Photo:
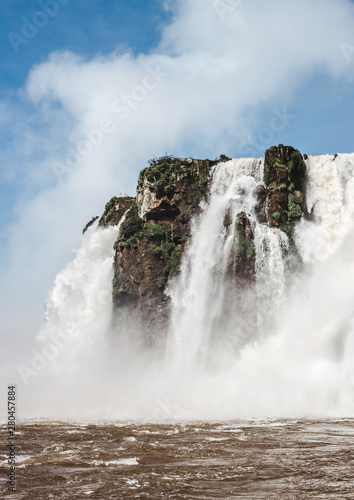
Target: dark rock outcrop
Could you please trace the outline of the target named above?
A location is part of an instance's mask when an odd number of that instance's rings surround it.
[[[135,201],[135,198],[125,196],[127,197],[114,197],[106,204],[104,212],[99,221],[99,227],[106,227],[112,225],[117,225],[120,221],[128,208],[130,208]]]
[[[264,180],[267,190],[267,196],[265,204],[265,211],[267,216],[267,220],[270,227],[277,227],[291,236],[295,222],[299,220],[301,216],[307,213],[305,198],[306,180],[306,165],[300,152],[289,146],[280,145],[277,147],[274,146],[265,152],[264,176]]]
[[[209,185],[209,172],[213,162],[206,160],[183,159],[166,157],[150,161],[150,166],[142,171],[139,178],[136,198],[132,204],[121,227],[120,235],[116,245],[114,265],[113,301],[116,307],[129,307],[135,311],[149,331],[158,333],[166,322],[166,309],[167,299],[164,292],[168,279],[173,277],[178,271],[182,254],[190,234],[190,223],[192,216],[200,210],[200,202],[207,197]]]
[[[254,280],[255,276],[255,256],[254,235],[250,220],[245,212],[242,212],[237,216],[236,225],[237,249],[235,259],[235,266],[236,282],[238,287],[242,288],[250,286]]]

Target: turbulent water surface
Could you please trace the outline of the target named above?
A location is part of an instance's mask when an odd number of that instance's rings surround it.
[[[248,420],[223,423],[113,424],[100,425],[51,422],[34,422],[20,425],[17,437],[17,492],[10,495],[14,499],[113,499],[216,499],[220,498],[301,500],[308,499],[354,499],[354,420]],[[0,491],[4,494],[6,490],[6,450],[1,448]],[[6,437],[6,429],[1,427],[2,438]]]

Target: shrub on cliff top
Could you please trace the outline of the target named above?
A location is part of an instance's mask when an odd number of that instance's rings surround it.
[[[127,203],[127,201],[128,197],[112,197],[109,201],[105,206],[104,214],[106,214],[116,206],[123,203]]]
[[[119,207],[119,209],[126,210],[134,203],[134,199],[130,197],[126,196],[127,197],[112,197],[109,201],[105,206],[105,209],[99,221],[99,227],[107,227],[110,225],[116,225],[117,221],[113,217],[117,207]]]
[[[139,177],[138,188],[142,188],[146,180],[150,184],[149,188],[153,192],[160,198],[166,195],[170,200],[173,196],[175,191],[175,184],[179,177],[185,175],[194,179],[197,184],[202,186],[207,184],[209,179],[209,175],[210,164],[209,160],[198,160],[177,158],[170,156],[162,156],[164,157],[149,159],[149,166],[142,170]]]
[[[287,165],[288,172],[290,173],[294,170],[298,172],[300,175],[304,175],[306,171],[306,165],[300,151],[296,150],[295,150],[291,153],[290,158],[290,160]]]
[[[127,215],[125,220],[122,225],[120,231],[119,240],[125,242],[129,240],[132,242],[134,240],[138,237],[142,235],[142,231],[146,222],[138,216],[138,211],[137,206],[135,203],[130,209]]]
[[[224,154],[220,154],[219,158],[216,158],[215,160],[217,163],[230,161],[231,159],[231,158]]]

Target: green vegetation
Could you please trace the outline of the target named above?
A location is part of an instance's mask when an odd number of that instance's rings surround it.
[[[249,259],[253,258],[255,254],[255,250],[254,246],[246,237],[245,232],[242,228],[237,231],[238,253],[238,254]]]
[[[294,150],[291,154],[290,156],[290,160],[287,165],[287,169],[289,173],[290,174],[295,171],[296,171],[298,175],[304,175],[306,172],[306,165],[303,158],[301,154],[298,150]]]
[[[131,207],[121,227],[118,243],[122,243],[126,247],[135,247],[138,239],[145,237],[148,240],[152,242],[150,247],[155,248],[156,246],[156,242],[161,242],[165,237],[165,231],[163,227],[160,223],[155,223],[147,222],[138,215],[138,208],[135,202]]]
[[[149,223],[145,223],[144,229],[148,237],[154,239],[161,240],[163,239],[165,235],[165,231],[163,227],[158,223],[153,223],[155,224]]]
[[[148,245],[151,252],[155,257],[160,258],[162,257],[163,253],[163,251],[161,247],[156,245],[152,243]]]
[[[306,173],[306,165],[304,159],[307,155],[302,156],[300,152],[289,147],[290,157],[286,164],[282,164],[278,158],[275,158],[272,166],[272,160],[266,159],[269,153],[273,159],[277,152],[272,150],[266,150],[266,156],[265,179],[267,184],[274,182],[273,187],[273,192],[287,192],[288,198],[287,210],[283,214],[277,211],[272,214],[273,219],[278,223],[278,227],[283,231],[287,233],[289,238],[293,231],[293,222],[301,217],[302,213],[302,208],[303,196],[294,196],[294,191],[302,189],[303,183]],[[282,181],[278,181],[279,175],[275,176],[275,171],[272,167],[276,169],[284,169],[287,173],[287,180],[284,179],[285,174],[281,176]],[[278,145],[279,148],[285,147],[282,145]],[[276,178],[278,183],[275,182]]]
[[[234,268],[237,272],[237,268],[242,264],[242,258],[249,260],[255,258],[255,249],[253,243],[247,238],[243,229],[238,229],[236,235],[237,233],[237,253],[236,258],[234,262]]]
[[[121,203],[124,199],[120,197],[112,197],[109,202],[105,205],[105,208],[104,213],[106,214],[114,208],[117,204]]]
[[[114,197],[106,204],[104,212],[99,221],[99,227],[106,227],[114,225],[117,225],[117,221],[112,217],[117,207],[120,209],[126,210],[135,203],[134,198],[126,197]]]
[[[277,169],[283,169],[287,170],[288,174],[288,182],[290,186],[294,182],[294,177],[298,178],[306,174],[306,165],[303,158],[302,154],[297,150],[293,150],[290,154],[290,158],[287,164],[282,164],[278,158],[275,158],[273,166]],[[266,162],[266,183],[270,182],[274,179],[270,178],[271,172],[270,165]],[[265,152],[266,160],[268,155],[272,151],[268,150]],[[279,147],[283,147],[281,144]]]
[[[276,192],[281,191],[286,191],[288,188],[286,184],[284,183],[280,183],[282,184],[279,184],[274,187],[274,191]]]
[[[138,208],[135,202],[130,209],[127,215],[125,220],[122,225],[120,230],[119,241],[123,242],[124,246],[130,246],[135,243],[138,238],[142,236],[143,229],[146,222],[138,216]]]
[[[181,246],[176,245],[171,238],[167,236],[167,240],[162,243],[158,253],[156,248],[154,253],[152,254],[161,260],[164,265],[162,273],[157,279],[157,285],[159,289],[163,290],[168,280],[171,271],[177,272],[179,268],[181,255]]]
[[[152,255],[157,259],[163,262],[163,269],[161,275],[157,277],[158,287],[162,290],[166,284],[171,271],[177,271],[180,263],[181,246],[175,242],[171,229],[166,230],[160,222],[147,222],[143,219],[139,217],[137,205],[135,203],[130,209],[122,225],[118,241],[115,244],[116,251],[120,243],[125,247],[130,248],[137,248],[138,240],[140,239],[145,241]],[[139,266],[139,278],[143,280],[144,274],[144,270]],[[117,282],[113,284],[117,287]]]
[[[168,277],[167,279],[164,274],[162,276],[158,277],[156,282],[157,286],[160,290],[163,290],[165,288],[167,281]]]
[[[302,213],[301,206],[303,198],[301,197],[294,196],[293,194],[289,193],[288,200],[288,213],[287,211],[289,221],[300,218]]]
[[[219,158],[217,158],[216,157],[215,162],[219,163],[222,162],[226,162],[231,160],[231,158],[224,154],[220,154]]]
[[[287,166],[283,164],[280,163],[279,159],[275,159],[274,166],[276,168],[288,169],[287,168]]]
[[[279,227],[279,229],[287,234],[289,238],[291,236],[293,228],[291,223],[289,222],[281,222],[278,227]]]
[[[166,196],[171,200],[175,192],[175,184],[183,175],[193,179],[195,185],[203,186],[207,185],[209,181],[209,176],[210,164],[209,160],[204,160],[184,159],[166,155],[159,158],[154,158],[148,161],[149,166],[141,171],[138,182],[138,189],[141,189],[146,181],[150,184],[150,190],[155,193],[159,198]]]

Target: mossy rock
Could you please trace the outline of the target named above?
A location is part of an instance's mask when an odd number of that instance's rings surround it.
[[[197,186],[200,185],[202,186],[207,184],[209,180],[209,173],[212,161],[204,160],[184,159],[166,155],[159,158],[154,158],[149,161],[149,167],[147,167],[140,172],[138,183],[138,189],[140,189],[148,182],[150,191],[155,192],[158,199],[166,196],[172,200],[175,192],[175,184],[181,176],[186,176],[193,179]]]
[[[237,232],[237,254],[248,259],[254,258],[255,254],[255,250],[254,246],[247,238],[243,229],[239,229]]]

